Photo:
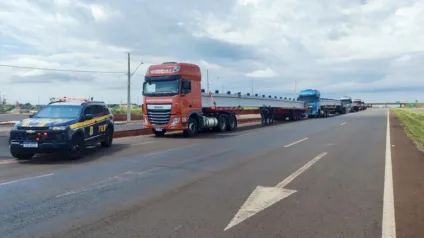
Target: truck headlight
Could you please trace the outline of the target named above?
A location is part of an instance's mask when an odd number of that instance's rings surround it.
[[[67,129],[67,127],[65,126],[53,126],[55,127],[50,127],[51,130],[58,131],[63,131]]]
[[[173,124],[178,124],[180,122],[180,118],[174,118],[171,123],[171,124],[175,125]]]

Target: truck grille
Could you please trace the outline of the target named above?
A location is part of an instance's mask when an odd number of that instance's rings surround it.
[[[167,125],[169,122],[171,114],[171,109],[148,109],[147,112],[149,121],[151,124],[160,125]]]

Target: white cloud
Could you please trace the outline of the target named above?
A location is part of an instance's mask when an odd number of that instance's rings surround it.
[[[323,1],[267,0],[218,0],[214,2],[201,1],[194,5],[188,0],[178,1],[145,2],[133,0],[122,2],[117,1],[55,0],[51,2],[23,0],[0,1],[0,64],[65,69],[123,72],[119,74],[58,72],[0,67],[0,90],[11,100],[36,102],[38,96],[46,97],[67,95],[71,92],[98,97],[111,102],[126,101],[126,54],[130,51],[132,55],[132,70],[140,61],[144,62],[133,79],[132,100],[137,101],[141,95],[141,87],[144,73],[149,65],[169,61],[184,61],[199,64],[203,73],[208,69],[212,88],[249,92],[254,77],[255,92],[283,96],[293,94],[294,80],[299,88],[318,88],[322,93],[337,96],[346,95],[367,100],[416,100],[423,90],[424,58],[424,2],[420,0],[375,0],[366,2],[333,0]]]
[[[262,78],[271,78],[277,76],[277,73],[275,72],[270,68],[267,68],[263,70],[256,70],[252,72],[246,74],[247,77]]]

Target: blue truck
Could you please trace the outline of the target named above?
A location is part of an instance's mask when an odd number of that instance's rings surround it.
[[[333,99],[321,98],[320,91],[313,89],[306,89],[299,92],[298,101],[305,101],[307,108],[305,114],[308,118],[327,117],[331,114],[342,114],[346,113],[346,106],[344,106],[340,100]]]

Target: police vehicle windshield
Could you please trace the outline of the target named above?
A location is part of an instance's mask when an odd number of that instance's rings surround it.
[[[78,118],[80,114],[81,110],[81,106],[69,105],[49,105],[41,109],[32,117],[35,118],[70,118],[68,119],[74,118]]]

